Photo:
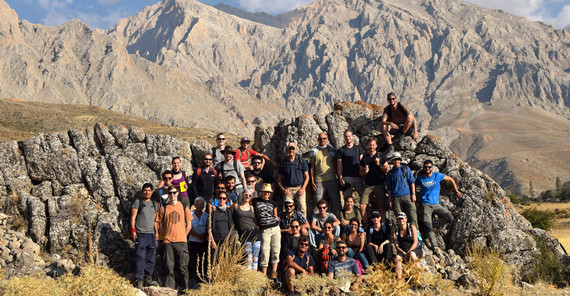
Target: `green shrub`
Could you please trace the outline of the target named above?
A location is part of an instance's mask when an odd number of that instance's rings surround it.
[[[570,264],[565,263],[555,254],[550,250],[541,241],[537,241],[537,247],[540,253],[533,255],[531,267],[523,277],[526,281],[533,283],[541,281],[556,285],[560,287],[568,286],[570,283]]]
[[[556,216],[551,213],[552,212],[540,210],[535,207],[533,207],[525,210],[521,213],[532,225],[535,228],[539,228],[548,231],[550,230],[556,221]]]
[[[514,194],[509,194],[508,196],[510,199],[511,203],[516,204],[520,204],[521,202],[518,196]]]

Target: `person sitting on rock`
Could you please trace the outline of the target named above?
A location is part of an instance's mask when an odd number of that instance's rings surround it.
[[[415,186],[415,179],[409,167],[405,165],[401,165],[402,159],[401,155],[398,151],[392,154],[391,159],[393,166],[387,175],[386,180],[386,184],[388,195],[388,203],[390,208],[393,208],[394,213],[405,212],[407,215],[408,219],[414,226],[418,227],[417,220]]]
[[[406,215],[403,211],[396,215],[397,221],[397,227],[393,235],[393,240],[397,253],[395,259],[395,267],[398,280],[402,278],[402,260],[406,260],[412,262],[418,262],[423,255],[422,246],[419,241],[418,229],[412,224],[408,223]]]
[[[354,204],[354,197],[350,195],[345,197],[345,206],[341,211],[339,217],[341,228],[341,234],[350,231],[349,223],[352,218],[356,218],[359,221],[363,220],[359,209]],[[363,228],[359,227],[359,232],[364,232]]]
[[[293,230],[291,227],[291,221],[295,220],[299,221],[301,227],[300,231],[302,235],[307,236],[309,235],[308,232],[310,228],[309,222],[303,214],[295,209],[295,205],[292,199],[289,198],[285,200],[283,207],[284,209],[282,213],[281,211],[279,224],[282,234],[291,234]]]
[[[419,173],[416,179],[415,184],[420,187],[421,203],[423,215],[423,224],[428,237],[433,248],[438,247],[438,242],[436,239],[433,229],[444,225],[453,222],[453,214],[439,204],[440,186],[440,181],[450,181],[458,198],[462,198],[463,194],[460,192],[454,179],[446,175],[433,171],[433,162],[429,159],[424,161],[423,168]],[[437,215],[438,219],[432,221],[433,214]]]
[[[382,133],[386,141],[389,146],[387,156],[394,152],[394,148],[392,142],[392,135],[398,136],[409,135],[416,141],[418,137],[417,126],[415,117],[412,113],[404,104],[397,102],[397,98],[394,92],[389,92],[387,95],[388,105],[384,109],[381,120],[382,126],[383,128]]]
[[[347,257],[348,247],[345,241],[337,241],[336,250],[337,256],[329,262],[327,273],[331,279],[339,279],[339,285],[334,285],[333,290],[337,295],[341,292],[345,293],[349,293],[352,291],[356,291],[361,280],[361,273],[355,260]],[[351,281],[352,277],[356,279],[354,282]]]
[[[309,234],[310,242],[313,247],[317,247],[317,243],[324,237],[324,226],[326,222],[330,222],[333,227],[333,234],[338,237],[340,234],[340,222],[337,217],[333,214],[327,212],[328,207],[328,203],[323,199],[317,202],[317,208],[320,213],[312,215],[311,228]]]
[[[314,275],[314,268],[315,264],[314,260],[308,251],[309,249],[309,243],[307,237],[301,237],[298,242],[298,246],[296,250],[290,250],[287,255],[286,264],[285,280],[289,293],[293,294],[294,290],[293,279],[295,279],[296,274],[305,274]]]
[[[277,164],[268,157],[267,156],[252,149],[249,149],[250,140],[247,136],[240,139],[240,147],[235,150],[235,156],[238,161],[240,161],[243,166],[248,170],[253,170],[253,167],[250,162],[253,156],[260,156],[264,160],[272,165],[272,167],[277,168]]]
[[[392,233],[389,224],[382,220],[382,217],[379,211],[374,211],[371,215],[371,219],[372,223],[366,232],[367,238],[367,252],[370,259],[372,263],[377,263],[383,260],[387,262],[392,259],[392,247],[390,243],[392,237]]]
[[[137,289],[141,289],[145,286],[159,286],[152,278],[154,270],[158,237],[154,226],[154,222],[158,207],[157,203],[151,199],[153,193],[153,189],[151,183],[145,183],[142,187],[142,198],[136,199],[132,205],[130,216],[130,232],[134,241],[136,242],[135,253],[135,280]]]
[[[365,233],[358,231],[360,225],[360,221],[356,218],[351,218],[349,225],[350,230],[342,235],[342,240],[346,242],[349,248],[347,256],[354,259],[358,259],[365,271],[368,268],[369,264],[367,259],[365,255],[366,241],[366,237]]]

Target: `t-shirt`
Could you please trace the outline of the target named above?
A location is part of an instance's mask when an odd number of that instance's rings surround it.
[[[336,174],[334,164],[334,157],[327,147],[323,148],[319,147],[320,148],[314,156],[309,159],[309,161],[314,167],[314,172],[315,182],[321,182],[328,181],[336,179]]]
[[[342,160],[342,173],[343,177],[359,177],[359,170],[360,156],[366,152],[359,146],[355,145],[354,144],[352,148],[348,148],[346,145],[338,149],[336,157]]]
[[[345,276],[342,278],[346,281],[339,283],[339,289],[346,292],[349,291],[351,283],[348,280],[350,275],[360,275],[360,272],[355,260],[347,257],[345,261],[341,262],[336,258],[330,261],[328,267],[327,273],[332,273],[335,279],[341,276]]]
[[[231,159],[229,163],[225,161],[222,162],[217,165],[216,164],[216,169],[219,175],[220,173],[225,182],[225,177],[231,176],[235,177],[236,186],[241,185],[242,180],[240,179],[241,173],[245,173],[245,169],[243,165],[238,161],[236,163],[234,168],[234,161],[236,161]],[[237,168],[237,173],[236,171]]]
[[[249,171],[249,173],[256,177],[256,182],[255,191],[257,192],[261,192],[262,187],[264,183],[268,183],[271,184],[275,183],[275,178],[269,173],[263,170],[262,170],[258,172],[253,171]]]
[[[353,208],[351,212],[347,214],[345,209],[343,208],[340,213],[340,217],[339,220],[346,220],[350,221],[353,218],[357,218],[360,222],[362,219],[362,217],[359,209],[355,206],[353,206]]]
[[[361,161],[360,162],[360,166],[364,168],[367,164],[369,168],[369,172],[365,175],[364,180],[366,186],[379,185],[384,184],[385,180],[385,173],[380,170],[380,168],[383,164],[388,163],[386,157],[380,153],[377,152],[373,157],[369,153],[365,153]],[[375,159],[379,157],[380,159],[380,166],[376,165]]]
[[[314,214],[312,218],[312,221],[316,221],[316,226],[320,227],[318,228],[323,228],[325,223],[328,222],[333,223],[336,218],[337,220],[337,218],[334,214],[330,213],[326,213],[325,217],[324,218],[322,217],[318,214]]]
[[[186,223],[190,223],[193,218],[191,211],[188,207],[184,208],[183,204],[179,202],[175,205],[167,204],[165,207],[161,207],[155,221],[161,223],[162,223],[162,232],[163,238],[164,243],[179,242],[187,242],[186,231]]]
[[[195,209],[191,211],[193,218],[191,223],[192,225],[192,231],[198,234],[203,234],[205,233],[207,229],[208,219],[208,215],[206,212],[202,212],[202,214],[199,219],[195,213]],[[188,240],[190,242],[204,242],[204,240],[201,240],[194,236],[193,235],[189,235]]]
[[[284,187],[289,187],[302,186],[304,182],[304,173],[309,171],[308,166],[306,162],[303,158],[298,155],[295,155],[295,160],[291,161],[287,158],[282,160],[278,168],[278,174],[282,176],[281,182]]]
[[[387,174],[386,179],[386,185],[387,189],[391,191],[391,197],[399,197],[406,196],[410,195],[410,186],[416,181],[409,167],[406,166],[406,176],[405,178],[402,170],[403,166],[399,166],[398,168],[394,168]]]
[[[440,182],[444,179],[445,175],[434,171],[430,177],[428,177],[423,174],[419,174],[415,182],[417,186],[420,186],[421,190],[420,192],[421,196],[422,203],[427,204],[439,204]]]
[[[202,167],[193,172],[192,178],[192,188],[195,197],[202,197],[206,199],[206,200],[214,197],[214,187],[216,179],[216,175],[213,168],[208,168]],[[201,170],[200,176],[198,179],[197,171]]]
[[[291,250],[288,253],[288,257],[292,257],[294,262],[298,265],[305,270],[307,270],[311,266],[315,267],[315,263],[311,255],[307,253],[304,254],[303,257],[300,257],[297,251]]]
[[[219,149],[215,147],[213,149],[213,160],[212,165],[215,167],[217,164],[225,161],[225,158],[222,152],[223,149]]]
[[[274,227],[278,226],[278,222],[274,214],[277,207],[278,206],[276,202],[272,200],[265,200],[261,198],[254,198],[252,201],[256,215],[256,216],[260,229],[265,229]]]
[[[252,157],[258,154],[257,152],[251,149],[248,149],[249,153],[249,158],[247,151],[243,151],[239,148],[235,150],[235,153],[234,158],[241,162],[241,164],[245,167],[249,166],[249,161],[251,158]]]
[[[157,208],[156,204],[151,200],[145,201],[139,198],[133,202],[132,209],[137,209],[137,214],[135,222],[135,228],[137,233],[154,233],[154,221]]]
[[[300,225],[302,225],[308,222],[307,220],[302,213],[302,212],[294,210],[291,216],[292,217],[288,217],[286,212],[281,212],[280,217],[279,225],[281,229],[287,229],[291,227],[291,221],[295,219],[299,221]]]
[[[366,234],[367,236],[367,241],[376,245],[379,245],[385,241],[390,239],[391,234],[391,230],[389,224],[383,222],[380,228],[377,232],[374,228],[373,225],[370,226]]]
[[[399,102],[397,102],[396,107],[396,108],[391,110],[391,112],[387,111],[392,107],[390,105],[386,106],[383,111],[383,114],[387,114],[386,115],[390,114],[392,115],[387,117],[387,121],[392,122],[397,124],[401,124],[405,122],[407,118],[407,116],[410,112],[408,108],[406,106]],[[405,111],[406,112],[402,112],[401,109]]]

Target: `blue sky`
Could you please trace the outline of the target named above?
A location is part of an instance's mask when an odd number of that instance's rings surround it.
[[[74,18],[78,18],[94,28],[106,29],[112,26],[120,19],[138,13],[143,7],[157,3],[160,0],[4,0],[16,11],[21,19],[25,19],[33,23],[39,23],[47,25],[58,25]],[[558,28],[563,28],[570,24],[570,0],[467,0],[485,7],[500,9],[535,20],[539,20]],[[223,3],[252,12],[263,11],[274,14],[285,12],[312,2],[312,0],[201,0],[201,2],[212,5]]]

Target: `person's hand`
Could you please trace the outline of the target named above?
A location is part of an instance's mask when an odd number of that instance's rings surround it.
[[[337,253],[335,249],[330,249],[330,252],[331,254],[336,256]]]
[[[390,126],[395,129],[399,129],[399,126],[396,124],[392,122],[391,121]]]
[[[380,160],[377,156],[375,159],[375,162],[378,167],[379,165],[380,167]]]
[[[218,249],[217,248],[217,246],[214,240],[213,242],[212,240],[211,244],[211,248],[214,250]]]
[[[315,193],[317,190],[317,186],[313,181],[312,184],[312,188]]]
[[[388,204],[388,209],[391,209],[393,204],[392,205],[392,201],[393,200],[389,199]]]
[[[136,241],[137,236],[135,231],[134,233],[133,231],[132,236],[133,240]]]
[[[297,197],[298,196],[299,197],[305,194],[305,189],[301,188],[296,192]]]
[[[340,187],[344,187],[346,184],[343,178],[342,177],[339,179],[339,183]]]
[[[381,245],[377,247],[377,254],[383,254],[383,246],[381,243]]]
[[[414,194],[412,194],[411,197],[412,202],[416,202],[416,195]]]
[[[369,171],[369,167],[367,164],[365,167],[365,173],[367,174]]]
[[[285,189],[283,192],[286,197],[291,197],[292,195],[290,191],[288,190],[290,189]]]
[[[463,195],[464,194],[460,191],[457,191],[456,194],[459,199],[462,199]]]
[[[303,269],[303,270],[302,274],[306,275],[309,273],[307,271]]]
[[[417,132],[418,131],[414,131],[412,135],[412,138],[415,140],[417,140],[419,136]]]

